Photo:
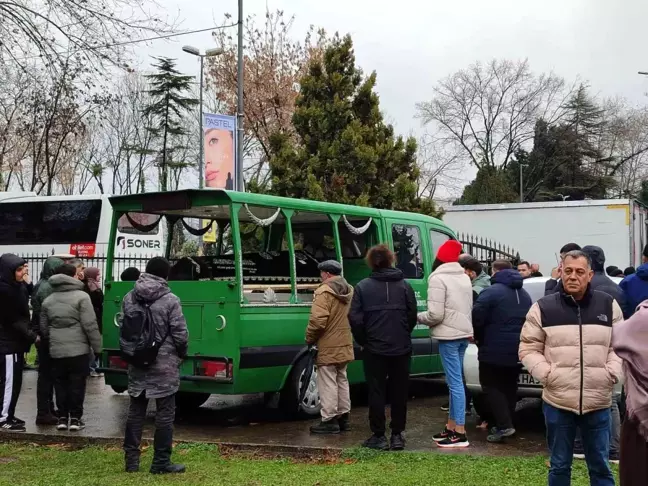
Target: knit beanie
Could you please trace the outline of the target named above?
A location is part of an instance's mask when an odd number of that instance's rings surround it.
[[[462,246],[460,242],[456,240],[448,240],[440,246],[437,252],[436,259],[442,263],[449,263],[458,262],[459,257],[462,251]]]
[[[166,258],[162,257],[154,257],[147,263],[145,271],[149,274],[165,279],[169,279],[168,278],[170,270],[170,264]]]

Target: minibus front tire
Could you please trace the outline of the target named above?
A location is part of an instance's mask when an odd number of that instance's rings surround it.
[[[288,414],[308,418],[316,417],[320,415],[321,407],[316,379],[317,373],[317,369],[314,370],[311,379],[311,384],[302,403],[299,403],[299,397],[300,383],[305,373],[309,360],[307,355],[297,361],[290,373],[280,394],[279,407]]]

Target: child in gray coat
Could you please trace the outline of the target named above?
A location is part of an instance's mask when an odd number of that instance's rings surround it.
[[[59,415],[58,429],[76,431],[83,429],[85,425],[82,420],[86,386],[86,379],[89,373],[88,363],[91,351],[101,353],[101,338],[93,306],[89,296],[84,290],[84,283],[75,278],[77,269],[71,264],[63,264],[49,280],[53,293],[43,301],[40,317],[40,330],[44,341],[49,343],[54,379],[54,386]]]

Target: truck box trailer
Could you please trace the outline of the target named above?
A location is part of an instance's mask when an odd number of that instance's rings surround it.
[[[614,265],[622,269],[629,266],[637,266],[641,264],[642,251],[647,241],[648,208],[631,199],[614,199],[610,200],[594,200],[479,205],[453,206],[447,209],[443,220],[456,232],[487,238],[512,247],[519,252],[521,259],[540,264],[541,271],[547,276],[556,265],[560,248],[566,243],[574,242],[582,246],[595,245],[603,249],[606,256],[606,266]]]

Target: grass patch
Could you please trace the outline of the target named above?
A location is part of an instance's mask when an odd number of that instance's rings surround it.
[[[26,363],[31,366],[34,366],[36,361],[37,351],[36,346],[33,344],[30,348],[29,352],[26,354],[25,359]]]
[[[216,446],[199,444],[178,445],[174,452],[174,460],[185,464],[189,471],[185,474],[172,477],[151,476],[147,471],[152,457],[152,447],[145,450],[142,459],[142,472],[135,474],[123,473],[123,454],[118,448],[91,447],[76,450],[61,446],[2,443],[0,447],[0,485],[53,485],[80,486],[165,485],[169,484],[245,486],[272,485],[318,486],[359,485],[494,486],[545,486],[547,479],[547,469],[544,458],[458,456],[430,453],[380,453],[358,449],[350,449],[337,458],[330,458],[324,462],[316,460],[262,459],[230,453],[223,454]],[[589,484],[585,466],[582,461],[575,464],[572,481],[572,486],[585,486]]]

